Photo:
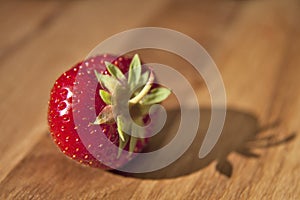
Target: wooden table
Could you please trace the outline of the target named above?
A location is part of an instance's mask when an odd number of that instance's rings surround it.
[[[177,0],[129,1],[35,1],[1,1],[0,12],[0,98],[0,125],[2,130],[0,136],[0,199],[180,199],[300,199],[300,161],[299,157],[300,105],[299,81],[300,77],[300,4],[298,0],[230,1],[181,1]],[[55,79],[64,71],[88,54],[97,44],[113,34],[132,28],[144,26],[154,26],[170,28],[186,34],[198,41],[209,53],[217,64],[224,80],[228,103],[227,117],[221,138],[212,153],[204,159],[200,160],[196,157],[207,125],[210,114],[210,101],[206,86],[200,76],[194,76],[194,71],[185,61],[165,52],[142,51],[141,56],[148,62],[158,62],[166,64],[181,72],[192,84],[199,98],[202,118],[198,138],[180,160],[165,169],[147,174],[120,174],[116,172],[108,172],[82,166],[65,157],[52,142],[48,132],[46,117],[49,92]],[[178,117],[176,105],[171,98],[168,113],[174,112],[169,122],[176,124]],[[166,134],[174,127],[167,123]],[[153,142],[153,146],[162,144]]]

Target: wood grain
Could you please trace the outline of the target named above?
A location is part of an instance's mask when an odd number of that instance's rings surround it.
[[[116,2],[105,0],[97,1],[3,1],[0,8],[0,84],[1,110],[0,124],[2,131],[0,137],[0,199],[184,199],[300,199],[300,162],[299,158],[300,104],[299,82],[300,76],[300,60],[299,56],[300,42],[299,1],[281,1],[179,1],[156,0],[142,3],[136,0]],[[169,53],[151,50],[144,50],[139,52],[147,62],[155,62],[167,64],[182,73],[191,83],[199,99],[201,111],[200,129],[194,142],[185,154],[176,162],[165,168],[154,172],[141,174],[131,174],[114,171],[108,172],[82,166],[65,157],[52,142],[47,130],[46,115],[49,91],[56,77],[70,66],[86,56],[91,49],[100,42],[113,34],[130,28],[144,26],[156,26],[170,28],[180,31],[192,37],[205,47],[217,64],[224,80],[228,102],[227,116],[221,138],[211,153],[206,158],[199,160],[197,155],[210,119],[210,97],[203,81],[186,61]],[[171,98],[166,106],[170,117],[161,133],[153,138],[146,151],[150,151],[160,148],[171,140],[179,122],[180,113],[175,98]]]

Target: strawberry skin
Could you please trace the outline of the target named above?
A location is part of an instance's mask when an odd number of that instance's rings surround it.
[[[100,126],[106,136],[114,145],[119,146],[119,136],[116,123],[96,125],[90,125],[91,122],[95,121],[94,117],[96,112],[96,116],[101,112],[106,105],[100,97],[98,92],[100,89],[104,89],[98,82],[97,78],[94,73],[94,70],[102,74],[109,74],[105,66],[105,62],[109,62],[115,65],[124,73],[128,72],[130,63],[132,59],[125,57],[118,57],[106,54],[94,57],[77,64],[60,76],[56,81],[51,91],[48,109],[48,121],[49,127],[53,140],[65,155],[81,163],[94,167],[105,169],[111,169],[99,161],[100,159],[107,160],[114,165],[114,169],[122,166],[133,158],[130,156],[125,156],[122,154],[119,158],[116,156],[117,152],[112,152],[111,148],[103,145],[103,141],[98,141],[95,143],[85,146],[82,142],[77,132],[78,127],[84,127],[83,129],[86,133],[93,134],[97,134],[96,131]],[[145,144],[141,141],[137,141],[134,152],[140,152]],[[73,111],[77,114],[81,120],[79,123],[74,124]],[[80,102],[73,102],[74,95],[80,95]],[[91,154],[88,149],[92,148],[95,153]],[[97,83],[97,89],[94,88],[95,83]],[[128,144],[124,149],[128,151]],[[76,84],[76,90],[74,90],[74,84]],[[97,159],[92,155],[96,155]]]

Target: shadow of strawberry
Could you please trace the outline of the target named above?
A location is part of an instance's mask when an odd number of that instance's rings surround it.
[[[280,137],[281,134],[277,134],[274,132],[279,125],[279,122],[275,122],[264,126],[260,125],[257,118],[254,114],[233,109],[228,108],[224,127],[221,135],[217,143],[209,154],[204,158],[200,160],[198,156],[200,147],[202,143],[208,127],[211,115],[211,110],[207,108],[200,108],[201,118],[198,132],[192,144],[184,154],[177,160],[175,162],[164,168],[153,172],[136,174],[132,173],[125,173],[116,170],[112,172],[120,175],[146,179],[153,179],[174,178],[190,174],[200,170],[213,163],[216,162],[216,170],[227,177],[231,177],[233,172],[233,164],[228,158],[230,154],[235,153],[248,158],[259,158],[260,156],[256,151],[261,148],[268,148],[286,143],[292,140],[296,137],[295,132],[287,136]],[[168,110],[168,118],[164,128],[157,134],[150,139],[150,142],[144,152],[150,152],[161,148],[170,142],[176,134],[180,121],[180,110]],[[131,162],[135,162],[139,163],[134,160]],[[265,135],[271,133],[271,135]]]

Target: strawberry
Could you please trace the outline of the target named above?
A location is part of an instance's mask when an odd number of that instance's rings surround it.
[[[152,127],[149,127],[138,131],[134,128],[133,123],[144,126],[149,122],[149,108],[152,104],[159,103],[168,97],[170,90],[159,86],[153,83],[155,78],[154,74],[150,68],[142,68],[141,63],[137,54],[132,58],[122,56],[118,57],[111,55],[106,54],[93,57],[77,64],[60,76],[56,81],[51,91],[48,112],[48,123],[51,134],[54,141],[65,155],[81,163],[94,167],[105,169],[118,168],[123,166],[134,157],[132,152],[140,152],[149,140],[145,137]],[[122,116],[122,105],[129,105],[129,112],[133,122],[123,115]],[[133,133],[134,132],[141,137],[134,136],[126,133]],[[87,139],[87,144],[82,139],[83,137]],[[109,167],[104,164],[109,162]],[[112,148],[113,145],[118,148]]]

